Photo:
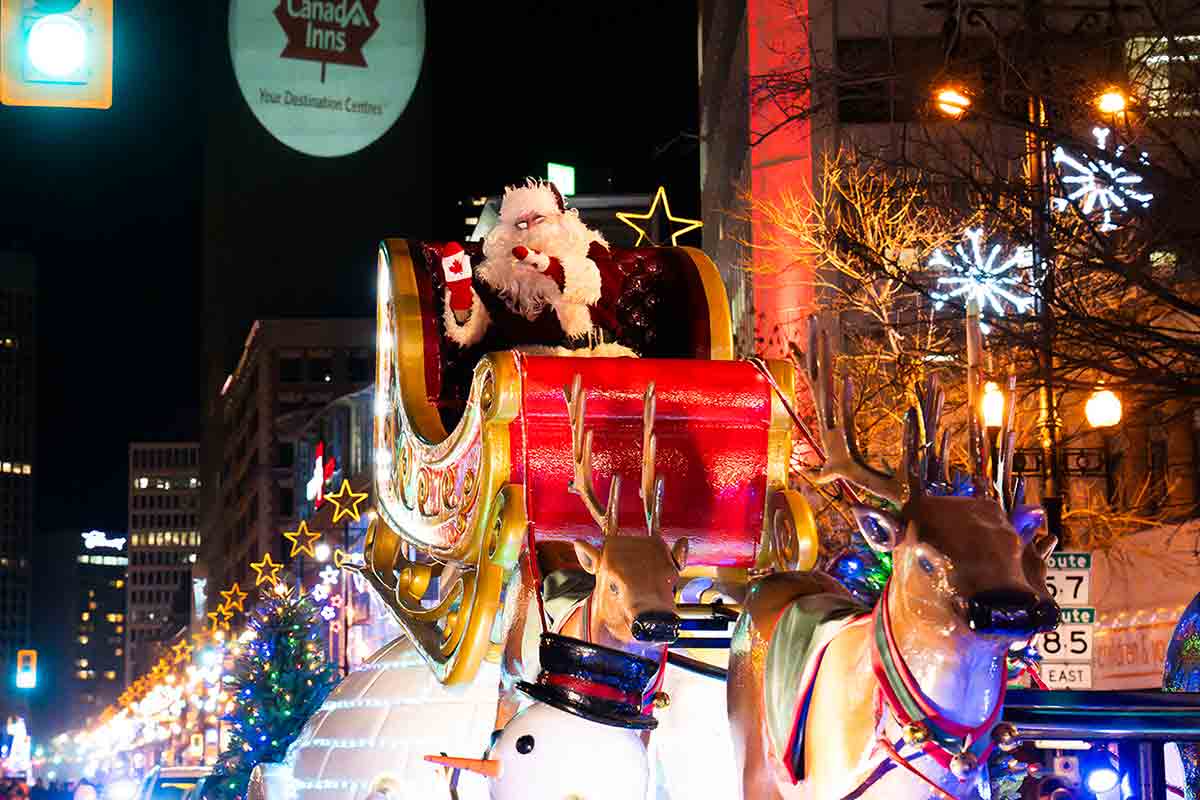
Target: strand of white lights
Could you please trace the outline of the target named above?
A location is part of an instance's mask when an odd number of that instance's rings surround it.
[[[1119,227],[1114,220],[1114,214],[1128,214],[1130,202],[1138,204],[1144,209],[1149,207],[1155,195],[1138,190],[1143,181],[1143,176],[1113,162],[1122,158],[1126,149],[1122,144],[1114,152],[1114,161],[1070,153],[1061,145],[1055,149],[1053,159],[1058,168],[1069,170],[1069,174],[1060,175],[1060,180],[1069,191],[1067,198],[1054,198],[1054,208],[1061,212],[1077,202],[1082,215],[1090,216],[1098,212],[1101,220],[1098,229],[1103,232],[1111,232]],[[1098,127],[1092,130],[1099,149],[1104,151],[1111,131],[1107,128]],[[1148,154],[1141,151],[1137,162],[1144,166],[1149,164]]]
[[[1003,316],[1009,306],[1018,314],[1027,313],[1034,306],[1035,298],[1028,290],[1029,277],[1028,272],[1032,266],[1032,249],[1026,246],[1018,247],[1006,256],[1000,243],[993,245],[985,251],[982,228],[970,228],[964,232],[968,248],[960,241],[948,255],[941,248],[935,250],[928,263],[929,267],[951,273],[937,277],[937,283],[945,289],[930,291],[935,310],[940,310],[949,302],[974,300],[985,313]],[[987,325],[980,325],[983,332],[987,333]]]

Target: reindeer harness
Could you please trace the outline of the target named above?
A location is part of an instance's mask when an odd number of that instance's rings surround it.
[[[977,726],[966,726],[945,718],[924,694],[899,655],[887,611],[886,591],[872,612],[855,602],[837,595],[823,594],[799,598],[782,614],[768,652],[764,687],[770,735],[793,784],[804,778],[804,733],[815,682],[827,647],[846,629],[869,625],[872,630],[872,664],[877,683],[874,696],[875,740],[837,795],[845,800],[855,800],[900,763],[933,788],[938,783],[913,764],[927,757],[946,772],[956,754],[968,753],[983,765],[995,745],[990,732],[997,726],[1003,706],[1006,679],[1002,675],[997,702],[987,719]],[[915,729],[922,731],[923,739],[911,739],[904,734]],[[773,709],[793,709],[789,717],[771,713]]]

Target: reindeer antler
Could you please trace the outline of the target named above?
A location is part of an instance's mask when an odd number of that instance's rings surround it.
[[[651,536],[660,535],[660,526],[664,488],[664,481],[662,477],[656,477],[656,436],[653,431],[656,407],[655,385],[652,381],[647,387],[644,397],[643,422],[643,458],[641,484],[639,492],[642,500],[647,532]]]
[[[839,421],[838,400],[833,389],[835,372],[832,347],[828,331],[823,328],[817,317],[810,318],[806,376],[816,408],[821,440],[825,451],[826,459],[816,480],[822,485],[842,479],[897,505],[904,505],[906,481],[870,466],[864,459],[858,447],[854,419],[854,405],[853,384],[849,376],[844,380]]]
[[[581,375],[576,374],[570,389],[563,388],[564,398],[567,405],[572,434],[574,476],[568,485],[568,490],[580,497],[590,514],[605,536],[618,535],[617,513],[620,484],[620,475],[614,475],[611,480],[607,506],[602,507],[594,489],[592,466],[592,451],[593,435],[591,431],[585,431],[584,422],[586,399],[582,389]]]

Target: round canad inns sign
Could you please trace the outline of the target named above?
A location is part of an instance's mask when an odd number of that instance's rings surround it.
[[[229,35],[234,72],[242,92],[258,120],[282,143],[305,154],[324,157],[347,155],[368,146],[391,128],[410,100],[423,61],[425,28],[423,0],[231,0]]]

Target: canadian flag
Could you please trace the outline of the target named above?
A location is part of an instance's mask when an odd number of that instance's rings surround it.
[[[456,311],[466,311],[472,308],[471,280],[473,273],[469,256],[458,242],[451,242],[443,247],[441,260],[443,272],[443,276],[450,293],[450,307]]]
[[[306,498],[313,503],[315,508],[319,508],[323,501],[325,485],[331,480],[336,469],[336,459],[331,455],[327,462],[324,457],[324,442],[317,442],[314,459],[314,469],[312,477],[306,486]]]

